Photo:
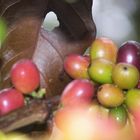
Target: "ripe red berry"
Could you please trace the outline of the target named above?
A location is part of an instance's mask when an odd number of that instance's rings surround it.
[[[95,89],[96,89],[94,84],[89,80],[85,79],[77,79],[72,81],[65,87],[65,88],[63,92],[62,93],[60,101],[61,101],[62,105],[66,106],[68,105],[72,106],[71,105],[75,106],[83,104],[88,104],[90,103],[92,99],[95,94]]]
[[[6,88],[8,89],[5,89],[1,91],[0,92],[0,115],[4,115],[10,112],[23,106],[24,106],[24,97],[22,93],[15,89],[11,88]]]
[[[88,72],[87,70],[90,63],[90,60],[88,56],[84,56],[77,54],[69,54],[65,59],[64,64],[64,68],[68,75],[74,79],[89,79]]]
[[[14,64],[11,70],[11,78],[12,82],[16,89],[17,89],[21,92],[25,94],[31,93],[33,91],[39,86],[40,80],[40,75],[38,70],[35,64],[30,60],[26,59],[21,59],[23,60],[20,60]]]

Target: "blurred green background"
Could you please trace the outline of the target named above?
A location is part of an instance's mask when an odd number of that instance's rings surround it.
[[[139,42],[140,42],[140,0],[93,0],[92,14],[97,28],[97,36],[103,36],[108,37],[114,40],[119,46],[124,42],[128,40],[135,40]],[[53,12],[51,12],[47,14],[47,15],[43,25],[45,29],[50,30],[52,30],[54,27],[59,25],[59,23],[56,16]]]

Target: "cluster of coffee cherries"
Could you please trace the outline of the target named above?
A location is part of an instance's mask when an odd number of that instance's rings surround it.
[[[119,127],[119,130],[125,128],[129,121],[129,114],[131,114],[135,117],[136,127],[140,127],[140,92],[139,85],[140,72],[139,74],[140,66],[140,44],[135,41],[130,41],[124,42],[121,46],[117,46],[114,41],[108,38],[104,37],[99,37],[94,40],[91,45],[87,50],[84,55],[76,54],[69,54],[65,59],[64,64],[64,68],[66,72],[73,80],[67,85],[62,93],[60,103],[61,107],[56,113],[54,119],[57,127],[61,130],[68,135],[72,135],[73,128],[76,136],[76,128],[79,129],[79,126],[76,127],[76,124],[83,122],[78,122],[80,118],[84,120],[87,112],[92,112],[93,115],[88,118],[94,118],[95,120],[91,119],[89,126],[82,129],[79,135],[81,135],[82,131],[85,131],[85,134],[80,137],[72,137],[72,139],[80,138],[88,135],[94,138],[97,136],[98,138],[104,136],[104,139],[111,139],[107,136],[109,136],[115,126]],[[106,125],[111,126],[109,134],[104,130]],[[75,112],[79,112],[79,110],[83,113],[79,113],[74,120],[72,114],[78,114]],[[94,131],[95,129],[101,132],[96,131],[99,135],[95,135]],[[104,120],[108,120],[109,124],[104,124],[106,121]],[[91,127],[91,125],[96,126],[96,128]],[[98,116],[96,119],[93,117]],[[103,124],[100,126],[99,124]],[[88,131],[86,134],[87,129]],[[88,120],[87,123],[88,126]]]

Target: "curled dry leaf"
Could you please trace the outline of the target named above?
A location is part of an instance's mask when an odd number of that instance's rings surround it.
[[[95,37],[96,32],[94,23],[92,19],[91,8],[92,4],[92,0],[81,0],[75,3],[71,4],[68,3],[63,0],[33,0],[35,1],[29,0],[7,0],[5,1],[1,0],[1,4],[0,8],[1,14],[5,19],[9,26],[9,30],[7,38],[1,50],[1,68],[0,66],[1,74],[1,89],[10,85],[9,72],[12,65],[18,60],[22,58],[31,58],[37,65],[41,73],[41,86],[47,88],[49,94],[53,95],[60,94],[62,90],[66,84],[69,80],[69,79],[64,72],[63,67],[63,61],[66,55],[73,52],[76,53],[83,53],[90,43]],[[41,26],[45,16],[49,11],[54,11],[56,14],[60,23],[60,27],[59,27],[51,32],[48,32],[42,29],[41,30]]]
[[[96,30],[94,22],[92,18],[92,0],[79,0],[74,3],[68,3],[64,0],[0,0],[0,16],[6,20],[8,27],[8,32],[7,37],[0,51],[0,73],[1,77],[0,88],[2,89],[11,86],[9,75],[10,70],[12,65],[18,60],[22,58],[27,58],[31,59],[35,62],[37,66],[40,71],[41,79],[41,87],[46,87],[48,95],[55,95],[60,94],[66,84],[71,80],[64,71],[63,66],[63,61],[66,55],[70,53],[78,53],[82,54],[90,44],[95,38],[96,34]],[[49,32],[41,28],[43,22],[46,14],[51,11],[55,12],[60,23],[60,26],[56,28],[51,32]],[[14,117],[13,122],[18,119],[18,113],[15,113]],[[17,123],[15,127],[12,127],[13,131],[19,124]],[[19,125],[20,127],[25,125],[24,123]],[[28,113],[28,106],[24,111],[26,110]],[[11,117],[9,113],[7,119]],[[26,125],[30,124],[30,119],[29,121]],[[25,118],[24,114],[22,117]],[[6,119],[3,120],[6,122]]]

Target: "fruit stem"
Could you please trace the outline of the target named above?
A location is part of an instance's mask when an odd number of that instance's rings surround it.
[[[46,89],[45,88],[41,88],[41,90],[40,88],[38,92],[34,91],[30,94],[33,98],[38,98],[39,99],[43,98],[46,93]]]

